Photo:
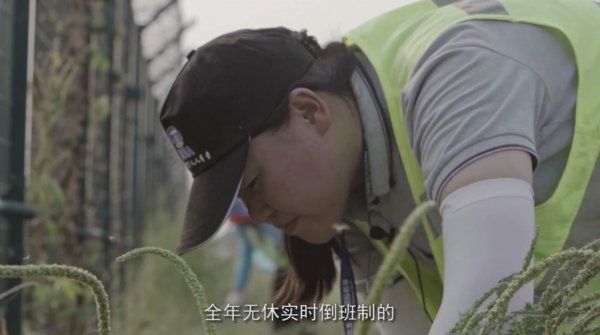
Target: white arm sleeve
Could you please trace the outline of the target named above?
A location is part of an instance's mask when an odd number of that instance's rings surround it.
[[[522,265],[535,234],[535,223],[533,193],[530,185],[522,180],[510,178],[499,178],[486,180],[474,183],[453,192],[445,198],[440,207],[444,240],[444,292],[441,306],[428,335],[445,335],[449,332],[464,313],[488,290],[497,284],[502,279],[521,270]],[[522,309],[526,303],[533,302],[534,285],[530,282],[516,294],[509,305],[509,312]]]

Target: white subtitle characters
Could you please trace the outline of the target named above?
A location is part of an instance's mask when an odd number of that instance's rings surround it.
[[[260,317],[260,310],[257,304],[246,304],[244,310],[244,316],[243,321],[258,321],[262,320]]]
[[[240,310],[240,306],[238,305],[233,305],[228,303],[225,307],[224,311],[225,313],[224,317],[227,318],[231,319],[232,321],[236,321],[237,319],[241,317]]]
[[[256,304],[234,305],[229,303],[221,309],[213,303],[205,309],[206,321],[217,322],[224,320],[235,322],[240,321],[246,322],[255,321],[267,321],[272,322],[276,320],[283,322],[295,322],[304,321],[317,322],[332,321],[336,322],[349,321],[366,321],[391,322],[395,320],[395,307],[389,304],[369,305],[360,304],[356,305],[323,304],[301,305],[286,304],[280,307],[275,306],[273,303],[260,306]]]
[[[205,310],[206,316],[206,321],[221,321],[220,315],[221,309],[220,309],[216,306],[213,304],[212,304]]]

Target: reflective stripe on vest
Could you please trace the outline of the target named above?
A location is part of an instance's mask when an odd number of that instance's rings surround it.
[[[600,84],[600,43],[589,43],[597,39],[597,33],[600,29],[600,6],[592,0],[494,0],[480,1],[422,0],[384,14],[349,32],[344,39],[345,44],[359,47],[373,65],[383,88],[397,144],[414,202],[420,204],[425,193],[423,173],[411,149],[402,108],[402,92],[411,77],[417,63],[431,43],[452,25],[469,20],[498,20],[534,24],[549,30],[573,51],[578,72],[577,100],[574,133],[569,155],[564,171],[553,195],[546,201],[535,208],[538,239],[536,250],[536,260],[542,259],[562,250],[581,206],[594,206],[593,199],[584,199],[594,168],[600,165],[598,161],[600,153],[600,95],[596,92]],[[434,235],[428,221],[424,219],[424,227],[440,273],[443,269],[442,239]],[[418,274],[413,269],[406,268],[403,273],[415,290]],[[600,279],[592,285],[600,289]],[[440,301],[440,297],[434,297],[427,300]]]

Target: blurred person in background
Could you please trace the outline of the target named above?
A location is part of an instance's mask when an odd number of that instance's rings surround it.
[[[274,286],[277,281],[277,275],[285,270],[285,260],[282,253],[282,235],[280,231],[273,226],[267,223],[256,223],[251,219],[245,206],[239,199],[235,199],[229,214],[229,221],[233,223],[237,240],[236,246],[237,250],[237,254],[233,279],[231,289],[226,298],[226,302],[235,305],[241,306],[244,302],[244,293],[249,282],[253,263],[257,268],[270,273],[274,273]]]

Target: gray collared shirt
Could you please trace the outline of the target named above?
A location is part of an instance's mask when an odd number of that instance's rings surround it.
[[[576,100],[576,69],[569,50],[554,35],[543,29],[532,25],[497,21],[470,21],[455,25],[442,34],[428,49],[419,62],[405,90],[401,92],[407,129],[412,148],[424,172],[427,197],[437,199],[445,183],[461,168],[478,158],[496,151],[517,148],[531,153],[535,166],[533,184],[536,204],[540,204],[551,196],[564,169],[573,133],[573,112]],[[363,125],[365,151],[364,155],[365,191],[351,194],[344,217],[349,221],[356,219],[366,220],[385,233],[393,235],[414,207],[394,138],[381,111],[383,98],[376,77],[366,60],[361,61],[359,52],[359,63],[364,65],[353,75],[351,83]],[[349,243],[351,255],[358,261],[355,269],[357,281],[366,280],[377,269],[380,259],[361,232],[350,232],[350,240],[356,239],[355,245]],[[585,213],[585,220],[572,233],[567,244],[576,246],[600,236],[600,208],[594,213]],[[430,251],[424,234],[421,230],[416,234],[411,246],[425,254]],[[434,224],[435,233],[440,233],[441,228],[439,216]]]

